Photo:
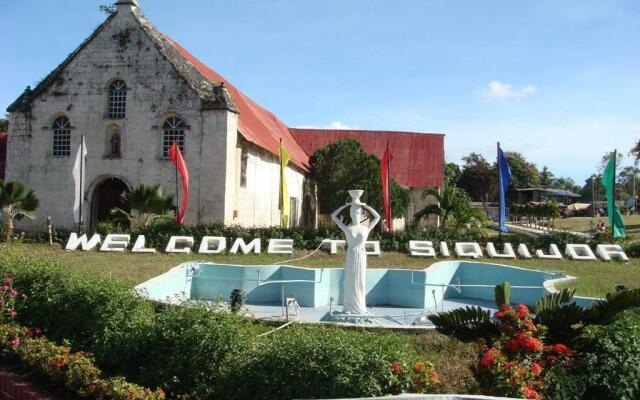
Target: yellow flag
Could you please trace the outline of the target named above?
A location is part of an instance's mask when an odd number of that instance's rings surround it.
[[[290,202],[285,172],[286,172],[286,168],[290,159],[290,155],[282,145],[282,142],[280,142],[279,154],[280,162],[280,191],[281,213],[281,227],[285,228],[289,226]]]

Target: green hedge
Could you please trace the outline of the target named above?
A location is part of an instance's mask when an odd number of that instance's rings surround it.
[[[104,234],[118,232],[130,233],[132,236],[145,235],[148,245],[152,247],[161,249],[165,247],[171,236],[192,236],[197,243],[205,236],[220,236],[232,239],[241,238],[245,240],[256,238],[262,238],[262,245],[265,249],[270,238],[289,238],[294,240],[294,248],[310,250],[317,248],[324,238],[343,239],[344,235],[338,228],[282,228],[278,227],[258,228],[246,228],[238,226],[225,226],[216,224],[187,226],[168,222],[142,227],[130,231],[110,226],[103,226],[97,233]],[[381,251],[389,251],[402,252],[406,251],[410,240],[430,240],[436,245],[442,241],[447,242],[450,247],[456,242],[477,242],[483,245],[489,240],[488,236],[476,231],[460,231],[441,228],[425,230],[407,230],[397,231],[392,234],[375,230],[370,234],[369,239],[380,241]],[[590,241],[568,233],[559,231],[537,237],[533,237],[521,235],[510,235],[508,240],[515,243],[524,243],[536,248],[548,248],[549,243],[556,243],[563,249],[567,243],[586,243]],[[490,240],[498,241],[495,237]]]
[[[15,289],[28,296],[17,308],[19,320],[23,325],[42,328],[48,337],[59,342],[67,338],[75,349],[90,351],[95,354],[97,364],[108,374],[123,375],[129,380],[148,387],[160,387],[172,398],[195,399],[250,399],[369,396],[392,393],[390,364],[396,361],[410,366],[417,360],[410,343],[397,334],[341,330],[329,327],[292,327],[261,338],[258,334],[272,328],[249,319],[222,312],[216,312],[201,303],[186,307],[155,305],[134,295],[130,284],[113,279],[76,272],[47,260],[29,257],[12,258],[0,255],[0,276],[13,276]]]
[[[197,225],[180,225],[173,222],[165,222],[137,228],[132,230],[110,224],[100,224],[95,232],[104,235],[111,233],[129,233],[134,237],[144,234],[148,248],[165,249],[171,236],[192,236],[197,243],[205,236],[222,236],[232,241],[240,237],[246,241],[256,238],[261,238],[263,248],[267,248],[269,239],[289,238],[294,240],[294,248],[298,250],[312,250],[317,248],[323,239],[344,239],[344,234],[337,228],[321,228],[317,229],[305,227],[291,228],[270,227],[248,228],[237,226],[224,226],[219,224]],[[410,240],[431,240],[436,247],[441,241],[447,242],[451,249],[455,242],[477,242],[484,246],[488,240],[497,241],[496,237],[491,238],[478,231],[461,231],[439,228],[437,229],[421,230],[413,229],[397,231],[392,234],[375,230],[369,235],[369,240],[379,241],[381,250],[387,252],[406,252]],[[563,252],[566,243],[588,243],[594,248],[596,244],[608,242],[611,238],[605,235],[595,236],[590,240],[561,231],[558,231],[536,237],[514,234],[510,234],[504,238],[512,243],[526,243],[531,249],[540,248],[547,249],[550,243],[556,243]],[[31,233],[20,239],[26,243],[48,243],[48,236],[44,233]],[[54,231],[54,243],[66,244],[70,231],[57,228]]]
[[[640,398],[640,316],[636,311],[628,310],[619,315],[614,322],[604,326],[595,325],[585,328],[585,332],[573,343],[579,351],[572,369],[558,369],[549,375],[548,397],[561,400],[570,399],[612,399],[631,400]]]

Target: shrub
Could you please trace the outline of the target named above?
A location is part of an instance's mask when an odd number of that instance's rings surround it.
[[[491,347],[484,348],[477,367],[477,377],[484,391],[493,395],[533,399],[541,399],[541,393],[546,387],[544,378],[548,367],[554,365],[566,365],[572,352],[568,347],[562,344],[543,346],[544,326],[535,324],[527,307],[519,304],[515,309],[508,305],[502,305],[499,311],[493,316],[500,321],[500,339]]]
[[[254,351],[248,354],[242,354],[230,363],[232,367],[220,398],[250,398],[255,399],[361,397],[376,396],[404,391],[430,392],[437,391],[437,376],[429,363],[420,364],[421,370],[412,375],[408,369],[414,366],[418,361],[411,347],[394,334],[371,333],[363,331],[350,331],[330,326],[293,326],[285,330],[276,332],[259,340]],[[237,385],[238,382],[263,382],[260,392],[250,385]],[[409,376],[417,377],[418,373],[422,384],[412,387],[407,380]],[[402,366],[401,371],[394,371],[394,363]]]
[[[235,288],[231,290],[229,302],[231,311],[237,315],[242,309],[244,307],[246,296],[243,289],[239,288]]]
[[[126,382],[123,378],[112,378],[108,380],[101,378],[101,372],[95,365],[93,357],[89,353],[79,352],[72,352],[68,345],[59,346],[38,335],[38,330],[33,330],[14,325],[0,324],[0,347],[3,357],[18,361],[20,365],[31,372],[39,375],[53,384],[61,385],[73,393],[84,398],[124,400],[158,400],[166,398],[161,390],[152,391],[131,383]]]
[[[583,398],[606,399],[636,399],[640,397],[640,316],[634,310],[629,310],[622,313],[609,325],[594,325],[587,327],[583,333],[576,341],[577,348],[580,352],[571,370],[555,368],[549,377],[549,397],[555,399],[572,399]]]
[[[15,288],[28,294],[28,298],[16,306],[19,320],[28,325],[42,327],[49,337],[59,343],[68,338],[74,349],[93,352],[98,366],[110,375],[122,375],[130,381],[150,387],[162,387],[171,398],[193,399],[216,398],[245,399],[263,398],[361,396],[393,393],[407,388],[408,379],[419,379],[421,384],[412,389],[425,391],[438,390],[431,364],[417,359],[410,344],[397,335],[346,331],[333,327],[293,326],[261,338],[256,335],[272,327],[209,306],[205,303],[194,303],[183,306],[155,305],[137,296],[126,282],[76,272],[45,259],[25,257],[0,257],[0,276],[12,275]],[[408,370],[394,379],[391,368],[394,361],[409,369],[420,362],[418,370]],[[238,382],[262,383],[257,386]],[[113,381],[114,391],[119,381]]]
[[[68,339],[77,348],[90,348],[105,330],[110,321],[117,320],[125,324],[126,319],[153,318],[153,305],[141,298],[134,295],[129,284],[118,280],[71,271],[49,260],[24,257],[19,257],[0,264],[0,271],[5,276],[14,276],[14,286],[28,298],[17,307],[19,319],[24,325],[40,327],[47,330],[51,338],[58,341]]]
[[[633,242],[626,243],[624,246],[624,250],[628,257],[633,257],[635,258],[640,257],[640,241],[631,241]]]

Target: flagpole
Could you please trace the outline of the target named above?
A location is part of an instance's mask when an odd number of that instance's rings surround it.
[[[388,222],[389,233],[391,237],[393,234],[392,218],[391,211],[391,191],[390,178],[391,174],[390,167],[391,158],[391,154],[389,150],[389,143],[388,138],[386,142],[387,158],[387,192],[389,212],[390,220],[392,220]]]
[[[279,199],[280,201],[280,226],[283,226],[284,200],[283,185],[284,175],[282,165],[282,138],[280,138],[279,141],[278,157],[280,173]]]
[[[611,235],[612,243],[615,239],[614,234],[616,214],[615,210],[617,209],[615,204],[616,200],[616,175],[617,153],[617,149],[614,149],[613,156],[613,168],[612,191],[612,205],[613,209],[607,212],[614,217],[610,220],[611,228]]]
[[[78,229],[80,235],[82,232],[82,222],[83,200],[83,192],[84,170],[83,166],[84,162],[84,133],[81,137],[80,149],[78,149],[80,157],[80,175],[79,180],[80,178],[79,203],[79,210]]]
[[[500,192],[502,184],[502,178],[501,173],[499,153],[500,153],[500,142],[497,142],[497,153],[498,178],[498,198],[499,202],[498,213],[498,219],[499,225],[498,229],[499,233],[499,240],[498,240],[501,245],[502,241],[502,234],[501,230],[502,222],[502,218],[501,205],[502,199],[500,195]]]
[[[175,183],[176,203],[176,220],[178,223],[179,219],[179,200],[178,179],[178,168],[177,155],[178,147],[176,142],[174,142],[174,144],[176,151],[175,173]]]

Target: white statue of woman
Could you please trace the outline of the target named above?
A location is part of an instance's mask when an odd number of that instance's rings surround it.
[[[366,302],[366,277],[367,257],[365,247],[368,235],[374,227],[380,220],[379,214],[371,207],[360,201],[363,190],[349,190],[349,194],[353,197],[353,201],[342,206],[333,212],[331,218],[345,234],[347,243],[346,261],[344,269],[343,302],[343,312],[353,314],[363,315],[367,313]],[[350,206],[351,225],[346,226],[338,217],[339,213],[344,209]],[[373,221],[367,226],[361,224],[363,209],[367,209],[373,216]]]

